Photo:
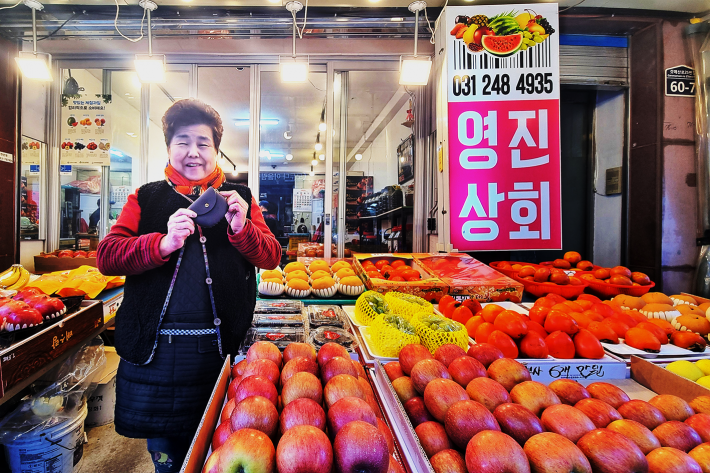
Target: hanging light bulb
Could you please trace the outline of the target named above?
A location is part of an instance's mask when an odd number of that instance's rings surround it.
[[[220,167],[225,167],[223,166],[227,163],[226,162],[225,158],[221,157],[218,162]]]
[[[289,153],[285,157],[286,160],[289,161],[293,160],[293,155]]]
[[[164,83],[166,80],[166,55],[153,55],[152,46],[152,37],[151,12],[157,9],[157,4],[150,0],[140,0],[139,5],[144,9],[147,16],[148,30],[148,54],[136,54],[134,63],[139,80],[143,83]]]
[[[292,38],[292,54],[289,62],[281,62],[281,57],[279,57],[281,77],[281,81],[285,83],[292,82],[306,82],[308,78],[309,62],[299,62],[296,57],[296,40],[298,27],[296,21],[296,14],[303,9],[303,4],[298,1],[291,1],[286,4],[286,9],[293,15]]]
[[[234,168],[232,172],[231,171],[231,175],[235,177],[238,176],[238,172],[236,168],[236,166],[234,166]]]
[[[327,130],[327,124],[325,122],[321,122],[319,125],[319,131],[323,132]]]
[[[325,154],[320,154],[318,157],[319,160],[324,161],[325,159]]]
[[[318,142],[315,145],[315,150],[317,151],[321,151],[322,149],[322,144]]]
[[[43,10],[43,5],[37,1],[32,0],[23,2],[32,10],[32,23],[33,45],[33,51],[20,51],[18,56],[15,60],[24,77],[28,79],[33,79],[41,81],[53,81],[50,69],[51,61],[51,55],[47,53],[37,53],[37,46],[36,19],[36,10]]]
[[[312,166],[316,166],[318,163],[319,162],[315,159],[313,159],[311,163]]]
[[[355,155],[355,159],[358,161],[362,160],[363,157],[362,154],[359,153]]]
[[[431,71],[432,62],[430,57],[418,57],[418,35],[419,15],[420,11],[425,10],[427,6],[426,1],[414,1],[409,5],[408,9],[415,14],[415,21],[414,52],[413,56],[405,58],[403,57],[400,58],[400,85],[426,85]]]
[[[312,166],[309,174],[310,176],[314,176],[315,174],[314,169],[313,171],[313,167]]]

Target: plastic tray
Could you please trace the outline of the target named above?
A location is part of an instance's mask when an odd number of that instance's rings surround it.
[[[707,350],[702,353],[690,351],[670,344],[662,345],[659,353],[649,353],[629,346],[623,343],[623,339],[621,339],[619,344],[602,343],[602,346],[609,352],[615,355],[626,358],[633,355],[645,358],[651,358],[675,356],[676,357],[695,357],[705,355],[707,354]]]
[[[496,261],[490,263],[489,266],[507,276],[512,278],[518,272],[514,270],[504,269],[497,266],[504,261]],[[513,261],[506,261],[511,264],[519,264],[525,266],[532,266],[536,268],[540,268],[540,265],[532,263],[519,262]]]
[[[309,305],[307,309],[309,324],[311,328],[323,326],[334,326],[344,328],[345,326],[344,315],[342,309],[336,305]],[[331,317],[330,312],[334,313]]]
[[[546,262],[542,262],[541,261],[540,266],[550,267],[553,266],[553,261],[547,261]],[[596,265],[593,265],[593,269],[591,271],[594,271],[598,269],[604,269],[604,267]],[[580,273],[583,271],[577,271],[576,272]],[[572,269],[568,270],[571,271]],[[590,272],[589,271],[585,271],[588,272]]]
[[[588,292],[597,295],[608,298],[612,298],[618,295],[622,294],[639,297],[649,292],[655,285],[654,281],[650,285],[640,286],[630,286],[616,285],[604,283],[600,283],[583,279],[581,280],[587,284]],[[589,272],[585,272],[584,274],[592,274]]]
[[[258,300],[255,305],[254,314],[302,314],[303,305],[299,300],[279,301],[275,301]]]
[[[356,330],[359,330],[366,349],[371,358],[383,361],[397,361],[398,358],[379,356],[376,351],[373,347],[369,332],[370,327],[364,326],[358,326]]]
[[[587,286],[587,281],[581,280],[583,284],[579,285],[560,285],[531,282],[518,277],[516,273],[512,278],[524,285],[525,291],[537,297],[542,297],[548,294],[553,293],[570,300],[575,298],[582,294]]]

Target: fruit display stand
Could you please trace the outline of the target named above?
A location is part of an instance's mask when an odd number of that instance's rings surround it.
[[[104,290],[97,296],[97,300],[101,300],[103,303],[104,325],[105,324],[114,318],[118,309],[122,305],[124,294],[124,287],[120,285],[120,287]]]

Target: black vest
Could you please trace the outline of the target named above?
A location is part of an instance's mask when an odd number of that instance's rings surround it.
[[[256,285],[255,268],[230,244],[227,233],[228,223],[224,218],[215,227],[202,229],[205,239],[217,314],[221,321],[220,325],[223,353],[235,355],[251,323],[256,299]],[[116,329],[115,342],[117,353],[126,361],[136,364],[144,364],[152,360],[152,354],[157,344],[157,332],[161,323],[160,316],[178,259],[179,251],[175,251],[164,265],[137,275],[127,277],[124,290],[124,301],[116,314]],[[187,208],[191,203],[171,188],[165,180],[143,185],[138,192],[138,201],[141,211],[138,235],[160,232],[167,235],[167,223],[170,216],[180,208]],[[225,182],[219,191],[236,190],[250,205],[252,200],[251,192],[247,187]],[[251,218],[251,206],[246,218]]]

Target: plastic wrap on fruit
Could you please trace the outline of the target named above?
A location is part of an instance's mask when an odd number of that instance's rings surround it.
[[[460,330],[461,325],[455,322],[445,318],[438,315],[429,315],[419,318],[420,322],[427,326],[430,329],[435,331],[450,332],[454,332]]]
[[[5,318],[4,330],[13,331],[32,327],[43,323],[43,316],[38,310],[31,307],[26,303],[22,301],[8,300],[0,308],[0,316]]]
[[[363,296],[368,304],[376,313],[381,314],[389,312],[389,308],[386,302],[382,296],[378,294],[374,293],[368,293]]]
[[[416,329],[406,320],[402,317],[394,314],[387,314],[383,316],[384,322],[402,332],[412,335],[416,335]]]

